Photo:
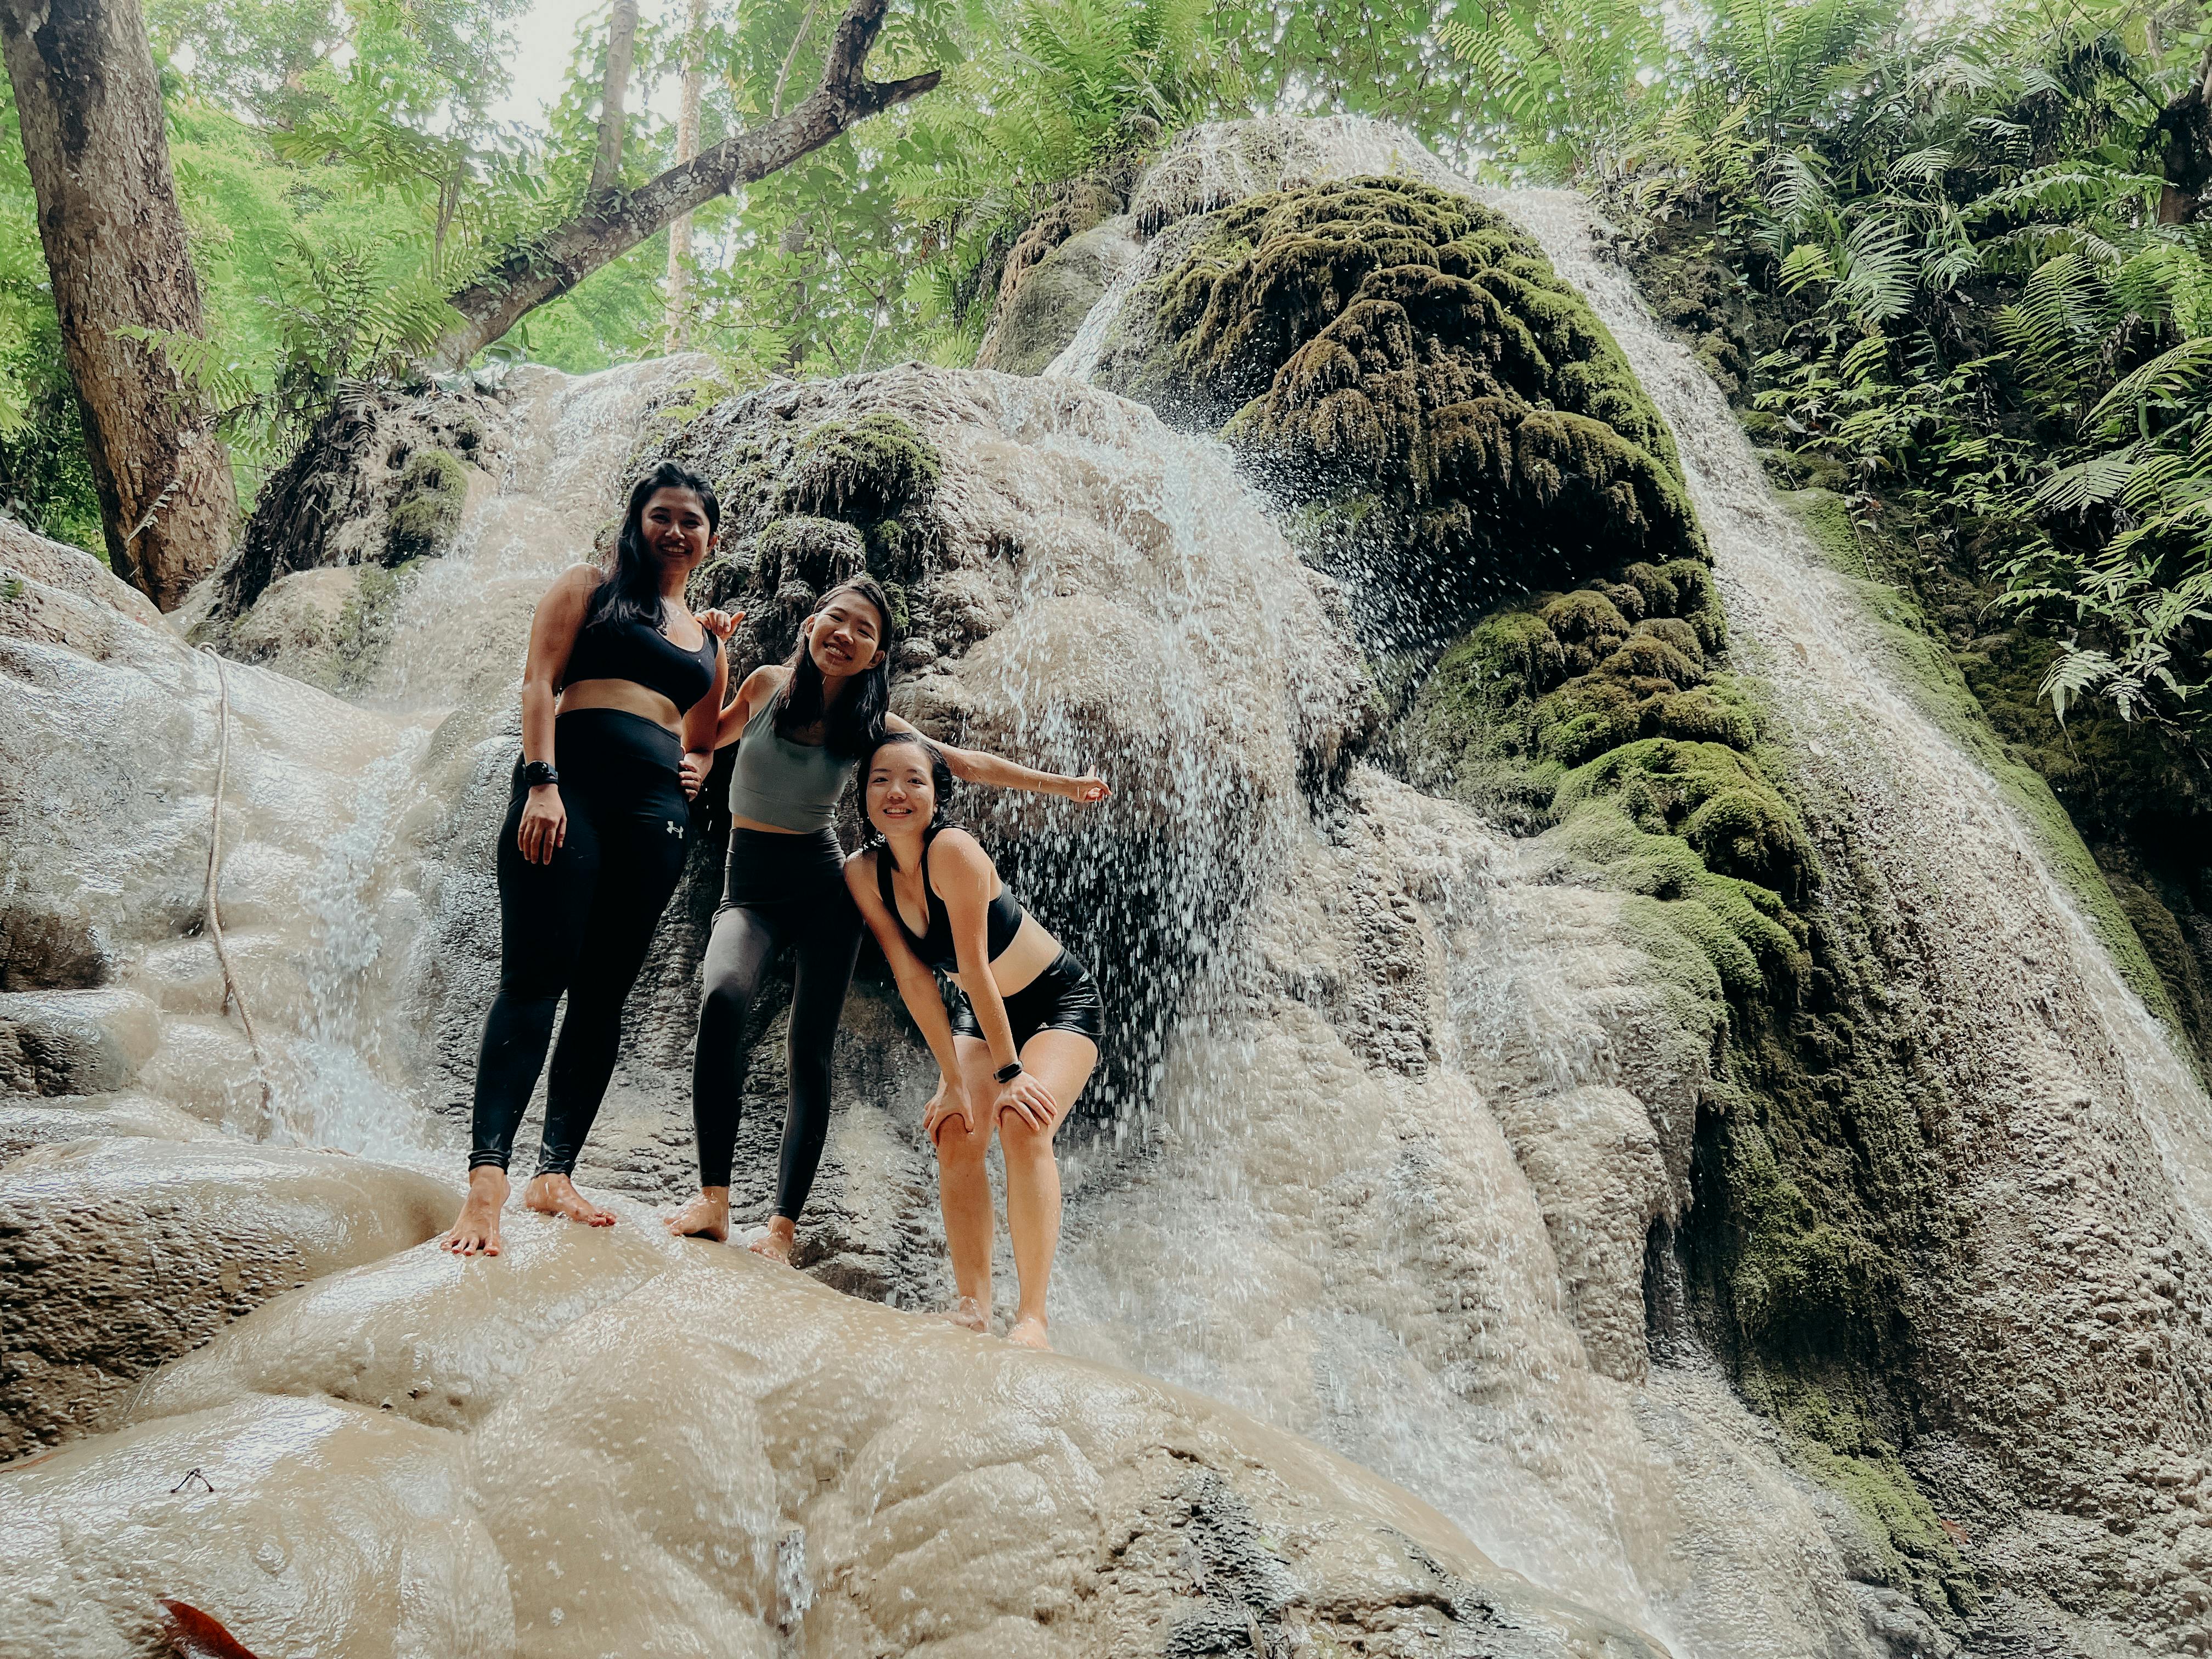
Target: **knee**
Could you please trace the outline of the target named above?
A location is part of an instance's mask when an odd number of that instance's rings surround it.
[[[1003,1154],[1009,1162],[1031,1162],[1051,1158],[1053,1132],[1049,1129],[1038,1129],[1012,1109],[1001,1114],[998,1131]]]
[[[754,988],[745,977],[735,973],[718,975],[709,973],[705,982],[701,1016],[702,1024],[742,1024],[750,1012]]]
[[[981,1169],[985,1162],[991,1138],[988,1124],[975,1129],[967,1129],[957,1117],[945,1121],[937,1136],[937,1152],[940,1163],[951,1169],[963,1170]]]

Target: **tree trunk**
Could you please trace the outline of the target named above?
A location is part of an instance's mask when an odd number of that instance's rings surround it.
[[[821,79],[811,94],[789,112],[737,133],[690,161],[678,163],[634,191],[614,191],[591,204],[576,217],[520,245],[480,280],[452,296],[450,303],[463,320],[440,342],[433,356],[444,367],[457,368],[507,331],[527,312],[565,293],[594,271],[702,204],[787,166],[830,143],[862,119],[935,88],[941,77],[937,70],[893,83],[866,80],[866,59],[883,24],[888,0],[854,0],[837,26]]]
[[[610,39],[603,84],[602,109],[594,160],[586,198],[594,201],[620,184],[625,119],[626,94],[632,67],[638,18],[637,0],[613,0]]]
[[[681,85],[676,155],[679,165],[697,156],[707,0],[690,0],[681,70]],[[672,221],[666,281],[665,351],[672,354],[686,349],[689,341],[690,267],[692,217],[686,212]]]
[[[121,334],[125,327],[201,334],[200,295],[171,177],[159,86],[137,0],[0,0],[0,40],[15,94],[68,366],[80,399],[111,567],[169,610],[227,550],[236,520],[235,492],[226,454],[206,417],[205,403],[182,381],[158,347]]]

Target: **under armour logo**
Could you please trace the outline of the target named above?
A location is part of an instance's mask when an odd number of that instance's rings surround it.
[[[684,824],[679,821],[667,821],[665,824],[667,832],[672,836],[680,837],[684,833]]]

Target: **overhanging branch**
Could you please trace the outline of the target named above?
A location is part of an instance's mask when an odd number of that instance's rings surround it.
[[[939,70],[887,83],[867,80],[865,64],[884,23],[889,0],[853,0],[833,33],[828,59],[813,93],[791,111],[729,137],[691,160],[677,164],[631,191],[611,191],[567,222],[513,250],[487,275],[450,297],[463,322],[442,337],[432,356],[439,368],[457,368],[509,331],[526,313],[568,291],[597,270],[696,208],[792,164],[872,115],[935,88],[942,76]]]

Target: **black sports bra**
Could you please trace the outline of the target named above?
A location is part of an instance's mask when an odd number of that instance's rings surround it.
[[[876,854],[879,892],[884,904],[922,961],[934,970],[947,974],[957,973],[958,963],[947,908],[928,879],[929,850],[939,830],[934,827],[925,833],[922,864],[927,913],[927,932],[918,939],[906,924],[892,888],[893,863],[888,846],[878,847]],[[1026,912],[1002,882],[998,894],[991,900],[987,915],[988,959],[994,961],[1004,954],[1020,930]]]
[[[689,652],[676,645],[660,629],[638,620],[589,623],[580,630],[566,667],[564,685],[595,678],[629,680],[666,696],[681,711],[687,710],[711,691],[719,642],[702,625],[702,646]]]

